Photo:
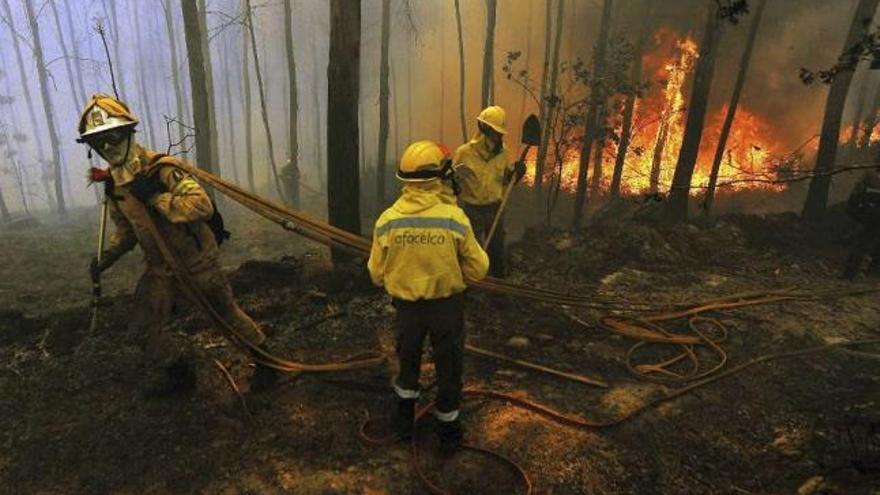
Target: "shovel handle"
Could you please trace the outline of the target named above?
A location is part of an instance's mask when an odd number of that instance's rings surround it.
[[[494,234],[508,200],[516,181],[515,181],[512,176],[506,187],[503,195],[502,200],[496,213],[489,231],[485,239],[482,248],[486,250]],[[520,155],[520,161],[524,161],[531,146],[532,145],[526,145]]]

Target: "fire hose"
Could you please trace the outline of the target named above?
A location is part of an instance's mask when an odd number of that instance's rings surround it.
[[[612,332],[638,341],[627,354],[627,367],[638,377],[651,379],[651,372],[691,383],[648,401],[616,418],[606,421],[596,421],[566,414],[541,404],[506,393],[472,388],[463,390],[463,400],[486,399],[499,401],[540,415],[555,423],[572,428],[604,428],[617,425],[663,402],[672,400],[701,387],[763,362],[850,347],[880,344],[880,338],[838,343],[760,356],[723,371],[727,358],[719,344],[726,335],[726,328],[719,320],[699,315],[709,311],[727,310],[786,301],[808,301],[878,292],[880,287],[870,286],[843,290],[803,291],[788,289],[742,293],[707,301],[692,306],[650,313],[641,317],[606,316],[599,321],[602,326]],[[183,164],[174,165],[263,217],[311,240],[361,256],[369,254],[371,241],[252,194],[208,172]],[[154,223],[148,222],[147,226],[165,259],[184,288],[215,325],[229,334],[231,338],[251,351],[259,364],[283,371],[342,371],[378,365],[386,360],[384,356],[356,356],[346,361],[323,364],[298,363],[278,357],[247,341],[213,308],[192,277],[162,237]],[[614,309],[615,300],[602,300],[530,287],[520,286],[491,278],[480,282],[469,281],[469,285],[497,293],[570,307]],[[680,345],[684,349],[678,356],[655,365],[632,366],[631,359],[634,353],[648,343]],[[420,463],[417,429],[411,442],[413,468],[422,485],[432,494],[444,495],[448,493],[428,478]],[[524,493],[531,494],[532,482],[525,470],[515,462],[497,453],[466,444],[466,449],[497,459],[508,464],[521,480]],[[699,371],[699,362],[693,347],[698,345],[705,346],[719,355],[719,363],[707,371]],[[660,327],[658,322],[687,318],[692,334],[674,334]],[[369,421],[361,427],[360,437],[366,444],[387,445],[393,439],[372,437],[366,431],[374,421]],[[670,367],[686,359],[691,360],[692,372],[685,376],[672,371]],[[721,332],[721,336],[713,338],[699,328],[700,323],[708,323]],[[431,403],[417,411],[417,420],[425,417],[435,404]],[[574,317],[575,322],[586,324]]]

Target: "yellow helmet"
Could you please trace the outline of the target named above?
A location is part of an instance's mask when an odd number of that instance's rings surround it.
[[[78,142],[84,142],[90,137],[113,129],[136,126],[139,121],[130,111],[127,105],[113,97],[102,93],[98,93],[92,96],[82,112],[78,126],[79,137]]]
[[[407,147],[401,158],[397,175],[398,179],[408,182],[423,182],[443,178],[444,168],[447,164],[450,153],[446,146],[429,140],[422,140],[413,143]]]
[[[478,121],[488,126],[497,132],[502,135],[507,133],[506,126],[506,113],[502,107],[498,106],[489,106],[481,111],[481,112],[477,118]]]

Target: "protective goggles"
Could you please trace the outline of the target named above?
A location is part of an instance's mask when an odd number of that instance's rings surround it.
[[[120,128],[112,129],[97,134],[85,137],[81,140],[93,148],[101,148],[105,145],[115,146],[123,142],[130,137],[133,132],[132,127],[124,127]]]

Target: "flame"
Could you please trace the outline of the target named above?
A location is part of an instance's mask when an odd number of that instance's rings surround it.
[[[637,194],[656,191],[668,192],[683,139],[688,100],[685,96],[685,90],[692,77],[699,55],[697,43],[689,36],[681,37],[669,29],[661,29],[654,36],[656,49],[643,56],[643,71],[654,82],[642,97],[636,100],[630,145],[627,152],[620,191],[625,194]],[[777,160],[774,154],[784,148],[774,137],[773,128],[763,118],[740,103],[729,134],[717,181],[726,191],[752,189],[782,190],[782,185],[748,181],[754,179],[774,179]],[[726,105],[707,116],[692,182],[691,195],[701,195],[708,183],[717,144],[728,109]],[[561,152],[561,167],[556,168],[552,150],[545,166],[545,183],[560,174],[560,189],[575,192],[580,158],[578,145]],[[607,141],[603,150],[603,176],[600,182],[600,189],[607,192],[617,151],[617,142]],[[534,184],[534,166],[537,155],[533,151],[526,160],[530,168],[524,180],[527,185]],[[620,136],[621,120],[616,115],[615,134]],[[880,138],[880,125],[873,132]]]

